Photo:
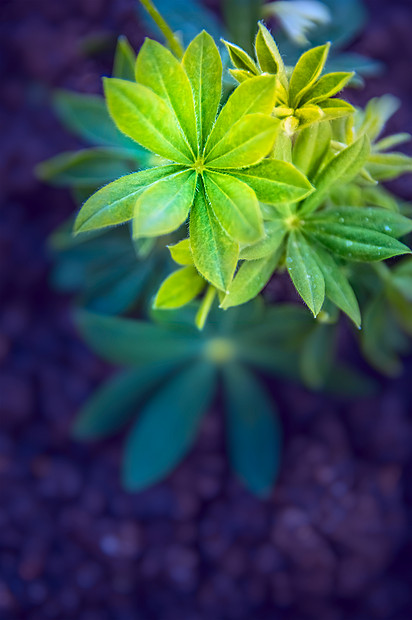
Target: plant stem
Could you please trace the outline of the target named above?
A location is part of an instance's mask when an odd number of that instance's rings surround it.
[[[203,298],[195,319],[195,323],[199,330],[202,330],[204,326],[212,305],[215,298],[216,292],[216,288],[210,284]]]
[[[180,59],[183,57],[184,51],[178,39],[170,27],[165,20],[161,15],[151,0],[140,0],[141,5],[144,7],[163,34],[172,52]]]

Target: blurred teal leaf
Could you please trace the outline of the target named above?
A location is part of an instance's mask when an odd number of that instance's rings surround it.
[[[83,440],[98,439],[106,437],[122,429],[131,419],[137,415],[139,408],[152,391],[157,388],[167,375],[171,373],[173,367],[169,364],[163,364],[149,365],[139,370],[134,369],[120,372],[103,384],[89,399],[76,416],[72,431],[75,437]]]
[[[127,80],[134,81],[135,77],[134,73],[136,58],[136,54],[125,36],[121,35],[118,39],[115,54],[112,73],[113,77]]]
[[[216,377],[214,367],[206,362],[197,362],[179,373],[162,386],[141,410],[139,417],[129,434],[125,446],[123,466],[123,481],[126,488],[132,491],[141,490],[165,477],[181,460],[187,453],[194,441],[198,432],[201,419],[214,398]]]
[[[276,410],[271,397],[263,386],[251,372],[239,365],[232,364],[224,367],[224,385],[227,420],[227,433],[229,448],[229,455],[233,469],[249,490],[258,495],[265,496],[270,493],[277,477],[280,464],[281,438],[281,430]]]

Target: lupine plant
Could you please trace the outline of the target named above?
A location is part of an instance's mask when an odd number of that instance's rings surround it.
[[[71,285],[83,290],[83,310],[77,313],[79,328],[89,345],[110,362],[131,366],[98,391],[75,420],[76,436],[96,439],[118,430],[141,410],[125,444],[124,479],[127,488],[139,490],[161,478],[184,456],[194,439],[203,414],[212,402],[219,376],[223,384],[230,457],[235,470],[253,493],[268,493],[278,471],[280,436],[274,403],[256,375],[257,370],[302,382],[309,388],[358,394],[370,391],[372,383],[336,360],[340,310],[351,319],[364,356],[378,369],[392,375],[401,369],[400,355],[408,349],[404,333],[412,334],[412,259],[382,262],[412,252],[399,239],[412,232],[410,209],[379,183],[412,170],[411,158],[389,150],[410,138],[406,133],[380,138],[387,120],[396,110],[398,101],[389,96],[372,100],[363,111],[336,96],[353,77],[353,72],[324,72],[330,44],[319,45],[303,53],[294,67],[287,67],[269,30],[259,22],[253,56],[234,43],[223,41],[232,63],[232,93],[222,93],[222,55],[211,36],[201,31],[185,49],[148,0],[144,3],[163,30],[169,47],[147,38],[136,57],[124,39],[118,44],[113,77],[103,79],[107,110],[103,102],[60,93],[57,106],[67,125],[104,149],[109,145],[107,179],[95,176],[73,156],[61,156],[40,166],[40,175],[63,184],[69,176],[78,198],[117,176],[85,201],[74,223],[75,237],[67,236],[67,228],[54,236],[54,243],[75,259],[78,247],[85,249],[78,271],[90,269],[88,277]],[[288,277],[304,305],[280,304],[264,308],[258,296],[271,279]],[[112,267],[113,248],[124,249],[121,285]],[[175,266],[155,293],[153,286],[167,270],[166,247]],[[106,286],[88,297],[89,279],[99,280],[99,268]],[[140,319],[100,316],[125,312],[138,309]],[[61,282],[71,270],[59,260],[56,281]],[[99,109],[102,122],[93,124],[93,110]],[[116,165],[110,172],[110,152]],[[107,253],[101,268],[99,253]]]

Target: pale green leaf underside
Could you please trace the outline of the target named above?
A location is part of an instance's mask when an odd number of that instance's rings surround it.
[[[207,282],[201,277],[193,266],[186,266],[171,274],[161,285],[154,301],[154,308],[172,309],[181,307],[185,305],[195,298],[202,290]]]
[[[191,239],[187,238],[173,245],[169,245],[168,248],[170,252],[172,258],[177,264],[186,266],[187,265],[193,265],[193,259],[190,246],[190,240]]]

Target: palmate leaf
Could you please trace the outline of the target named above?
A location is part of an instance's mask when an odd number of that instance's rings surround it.
[[[205,151],[205,157],[207,158],[212,149],[221,141],[237,122],[245,115],[258,113],[261,114],[270,114],[274,104],[276,83],[276,79],[272,76],[257,76],[239,85],[232,94],[225,105],[222,109],[218,117],[206,144]]]
[[[390,153],[372,153],[368,158],[367,165],[367,169],[374,179],[381,181],[386,181],[398,178],[402,174],[412,172],[412,158],[402,153],[392,152]]]
[[[256,64],[252,58],[239,46],[224,40],[222,40],[229,54],[231,60],[234,66],[238,69],[249,72],[251,74],[250,78],[254,75],[259,75],[259,70]]]
[[[134,369],[119,372],[95,392],[78,413],[75,419],[72,432],[77,439],[100,439],[111,435],[119,430],[137,415],[140,406],[153,390],[175,369],[173,363],[157,364],[150,365],[138,370]]]
[[[301,105],[308,104],[315,104],[331,97],[341,91],[354,75],[354,73],[344,72],[337,72],[335,73],[330,73],[322,77],[306,92],[301,101]]]
[[[325,281],[322,271],[318,265],[316,258],[309,244],[303,235],[298,230],[289,235],[286,260],[286,265],[290,276],[298,292],[316,318],[319,313],[323,304],[325,296]]]
[[[320,75],[325,64],[330,47],[330,43],[313,48],[302,54],[295,67],[292,74],[289,85],[289,103],[292,107],[296,107]]]
[[[252,243],[263,236],[263,223],[256,194],[246,184],[229,175],[207,171],[204,175],[204,180],[207,197],[217,218],[228,235],[235,240],[244,243]]]
[[[277,75],[283,87],[287,87],[287,80],[286,73],[283,61],[275,42],[269,31],[262,22],[259,22],[259,28],[255,42],[255,49],[258,62],[262,72]]]
[[[244,116],[231,127],[224,137],[211,149],[206,157],[205,163],[209,167],[215,168],[236,169],[250,166],[257,163],[267,155],[273,146],[280,124],[278,119],[262,114],[249,114]]]
[[[160,179],[173,175],[180,170],[179,166],[171,165],[169,166],[161,166],[122,177],[99,190],[88,199],[76,218],[74,229],[76,233],[102,228],[122,223],[132,219],[134,215],[135,204],[140,193],[146,188]]]
[[[315,190],[305,176],[290,163],[272,159],[265,159],[260,163],[252,167],[233,172],[234,176],[248,185],[255,193],[258,199],[265,203],[276,205],[288,204],[296,202],[303,199]]]
[[[323,201],[332,186],[338,183],[345,183],[352,179],[362,168],[368,156],[370,148],[368,138],[362,135],[359,139],[336,155],[320,171],[315,177],[313,182],[317,190],[303,202],[299,212],[301,216],[307,215],[316,209]]]
[[[293,164],[309,179],[313,179],[316,174],[320,171],[323,162],[329,150],[331,138],[331,128],[329,122],[319,122],[301,130],[297,136],[293,148]]]
[[[231,239],[225,232],[219,223],[204,193],[202,185],[196,193],[190,217],[190,232],[191,248],[195,265],[198,270],[205,279],[222,291],[226,291],[233,277],[237,264],[239,252],[239,244]]]
[[[176,230],[186,219],[193,201],[196,185],[196,174],[193,170],[187,169],[175,173],[157,181],[139,195],[134,208],[133,233],[133,238],[159,236]]]
[[[154,303],[154,308],[178,308],[185,305],[194,299],[202,291],[207,282],[201,277],[193,266],[189,265],[172,273],[162,284],[156,296]]]
[[[180,129],[173,111],[165,101],[150,89],[142,85],[114,78],[104,78],[104,88],[110,114],[119,129],[147,149],[167,159],[183,164],[190,164],[193,159],[193,154],[189,145]]]
[[[171,52],[156,41],[146,39],[138,55],[136,64],[135,75],[137,82],[149,88],[167,102],[172,110],[192,149],[193,153],[197,155],[197,133],[194,103],[190,82],[182,66]]]
[[[387,259],[394,256],[411,253],[409,248],[392,237],[386,234],[370,229],[357,226],[348,225],[337,222],[318,221],[314,220],[312,224],[306,223],[305,228],[305,232],[318,241],[333,253],[348,260],[355,261],[378,261]]]
[[[337,98],[333,98],[331,99],[327,99],[318,103],[319,108],[320,108],[324,115],[324,119],[331,120],[347,116],[352,114],[354,110],[353,106],[347,102],[341,99]]]
[[[199,145],[203,147],[206,140],[210,132],[216,117],[221,95],[222,71],[222,64],[219,52],[211,36],[204,31],[191,42],[186,51],[183,58],[183,65],[191,85],[193,94],[197,123]]]
[[[232,364],[224,367],[224,386],[227,417],[227,435],[230,460],[234,470],[249,490],[258,495],[265,496],[270,492],[276,479],[280,465],[281,431],[279,420],[271,398],[264,387],[255,377],[253,373],[239,365]]]
[[[145,365],[154,362],[190,360],[198,355],[200,343],[193,338],[194,328],[185,332],[181,331],[177,334],[160,325],[152,324],[142,321],[100,315],[84,311],[78,311],[76,317],[76,324],[81,334],[89,346],[102,357],[112,363],[135,366]]]
[[[141,490],[158,481],[168,474],[186,454],[195,439],[202,418],[214,396],[216,374],[214,366],[206,362],[200,361],[183,370],[176,376],[167,382],[143,408],[127,439],[125,446],[123,466],[123,481],[126,488],[135,491]]]

